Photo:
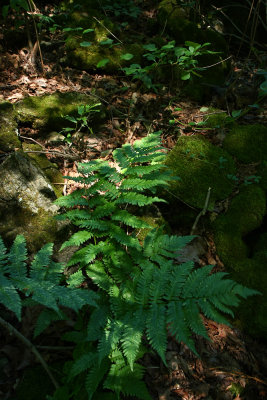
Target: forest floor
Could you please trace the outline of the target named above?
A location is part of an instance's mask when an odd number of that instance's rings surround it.
[[[5,100],[15,103],[28,96],[38,96],[58,91],[63,92],[75,91],[92,95],[105,106],[109,116],[107,122],[101,127],[101,131],[84,137],[83,142],[69,144],[53,145],[44,139],[39,138],[37,132],[30,128],[21,127],[19,134],[26,143],[38,142],[45,147],[47,157],[53,162],[57,164],[63,175],[76,175],[76,162],[63,156],[71,152],[80,161],[87,161],[93,158],[104,157],[108,158],[111,151],[125,143],[130,143],[152,131],[162,130],[162,137],[165,147],[171,150],[180,134],[193,135],[199,132],[211,140],[213,144],[221,146],[222,136],[212,130],[198,129],[192,122],[197,123],[203,120],[202,104],[177,96],[174,91],[168,88],[159,93],[141,91],[139,83],[128,81],[124,75],[100,75],[61,66],[59,59],[64,50],[63,46],[51,52],[43,47],[44,72],[29,63],[29,54],[24,50],[9,50],[0,46],[0,100]],[[185,346],[177,343],[173,338],[169,338],[167,357],[169,368],[164,367],[158,358],[152,355],[146,355],[143,362],[147,369],[146,382],[154,399],[163,400],[177,399],[190,400],[208,399],[213,400],[248,400],[267,399],[267,343],[258,342],[237,329],[205,320],[205,324],[211,341],[196,339],[197,349],[202,358],[198,358]],[[1,334],[0,355],[0,363],[2,371],[0,375],[0,399],[17,399],[14,393],[23,380],[25,370],[35,364],[33,356],[13,336]],[[233,70],[242,86],[253,80],[255,68],[254,59],[233,59]],[[60,337],[51,330],[52,337],[47,348],[41,347],[48,344],[37,340],[36,344],[46,361],[56,362],[64,357],[64,350],[55,351],[53,346],[61,346]],[[210,232],[201,232],[205,242],[205,252],[201,257],[200,264],[216,264],[219,270],[223,270],[223,266],[218,257]],[[207,99],[205,106],[215,106],[225,111],[236,108],[227,99],[214,93],[214,97]],[[259,112],[247,113],[241,123],[266,123],[267,112],[263,109]],[[31,335],[34,318],[26,314],[20,329],[26,337]],[[72,192],[73,188],[69,182],[64,188],[66,194]],[[175,128],[168,122],[175,117],[178,122]],[[95,143],[93,151],[88,149],[91,140]],[[54,150],[62,152],[62,158],[53,154]],[[121,117],[113,116],[113,110],[120,113]],[[120,89],[127,86],[131,87],[126,92]],[[190,234],[176,229],[178,234]],[[0,39],[4,38],[0,27]]]

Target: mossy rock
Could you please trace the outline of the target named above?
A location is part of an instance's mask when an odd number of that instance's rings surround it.
[[[226,112],[218,109],[213,108],[209,108],[207,111],[207,117],[203,116],[203,120],[205,121],[205,127],[211,128],[213,129],[232,126],[231,125],[234,123],[232,118],[229,117]]]
[[[9,152],[14,150],[16,147],[17,149],[21,148],[21,143],[18,137],[17,132],[17,123],[15,119],[15,115],[12,103],[6,102],[2,102],[0,105],[0,149],[5,152]]]
[[[240,161],[244,163],[250,163],[257,162],[265,160],[267,161],[267,127],[263,125],[257,124],[252,125],[235,126],[227,135],[224,141],[223,146],[228,152],[234,156]]]
[[[46,242],[60,242],[64,238],[67,225],[54,219],[59,207],[54,204],[56,196],[52,186],[40,168],[36,163],[31,162],[30,158],[21,152],[15,152],[8,156],[0,166],[1,183],[0,190],[0,234],[7,243],[12,243],[15,238],[18,234],[23,234],[26,238],[29,251],[34,253],[42,247]]]
[[[94,43],[88,47],[80,47],[81,39],[70,35],[66,42],[67,60],[67,64],[79,69],[89,71],[93,71],[97,70],[112,73],[117,71],[121,68],[135,63],[140,64],[142,60],[142,55],[144,51],[143,47],[137,43],[124,45],[118,44],[112,47],[109,47],[102,45],[98,42]],[[129,61],[121,59],[121,56],[127,53],[132,54],[133,58]],[[101,67],[97,67],[98,63],[105,59],[109,60],[106,64]]]
[[[238,282],[246,286],[260,291],[263,295],[253,297],[242,304],[238,312],[238,319],[237,324],[256,337],[264,337],[267,333],[267,293],[266,289],[267,285],[267,272],[266,268],[267,256],[266,234],[263,235],[258,244],[250,243],[246,238],[262,225],[266,211],[266,197],[264,192],[260,186],[256,185],[251,185],[242,188],[240,192],[232,201],[227,212],[217,218],[213,224],[214,237],[217,253],[230,273],[232,278]]]
[[[30,125],[45,132],[55,130],[60,130],[64,127],[69,127],[72,123],[63,118],[66,115],[78,116],[77,107],[80,105],[92,105],[98,103],[95,99],[88,95],[75,92],[71,92],[63,93],[57,92],[51,95],[47,95],[28,97],[16,104],[15,109],[17,118],[21,123]],[[105,118],[105,113],[103,109],[98,113],[92,113],[92,118],[91,125],[94,125]]]
[[[43,151],[43,149],[40,145],[34,144],[29,144],[23,143],[22,147],[24,152],[29,151],[28,155],[42,170],[48,179],[51,183],[54,191],[57,197],[62,195],[62,186],[57,184],[64,184],[64,179],[62,175],[58,169],[57,164],[50,162],[44,154],[37,152],[39,151]]]
[[[180,179],[170,184],[170,191],[184,202],[194,207],[203,208],[206,200],[208,189],[211,188],[210,200],[208,209],[212,210],[216,201],[224,199],[233,191],[233,184],[227,175],[231,174],[235,174],[235,165],[231,156],[219,147],[214,146],[202,136],[198,135],[189,137],[185,136],[181,136],[178,140],[176,145],[168,154],[166,160],[166,165],[171,168],[174,174]]]

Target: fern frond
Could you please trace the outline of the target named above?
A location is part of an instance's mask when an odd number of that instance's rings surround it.
[[[147,260],[146,261],[142,266],[143,268],[142,274],[138,276],[137,285],[136,296],[136,300],[139,304],[143,306],[147,305],[148,302],[150,297],[150,293],[149,291],[150,287],[153,277],[154,271],[156,267],[155,265]]]
[[[76,206],[88,206],[88,201],[86,197],[84,196],[87,196],[87,190],[85,189],[80,189],[78,190],[73,192],[67,196],[62,196],[55,200],[55,204],[56,204],[60,207],[68,207],[70,208]]]
[[[69,276],[67,280],[67,283],[69,288],[78,287],[85,281],[85,278],[83,274],[82,270],[79,270]]]
[[[51,323],[52,322],[60,320],[64,320],[68,318],[66,316],[61,310],[58,312],[53,311],[55,310],[45,309],[40,313],[36,322],[35,328],[34,331],[34,338],[35,338],[43,332]]]
[[[39,280],[41,281],[46,279],[49,272],[48,266],[50,266],[51,262],[51,258],[53,251],[53,245],[52,243],[48,243],[42,247],[35,256],[34,259],[31,264],[30,278],[34,280]]]
[[[0,235],[0,268],[5,267],[7,258],[7,250],[1,237]]]
[[[163,304],[152,303],[150,306],[147,318],[147,337],[149,342],[154,350],[159,354],[165,365],[166,365],[165,354],[167,346],[167,334],[166,330],[165,307]]]
[[[127,360],[129,364],[132,371],[133,371],[134,362],[138,354],[141,343],[143,332],[145,328],[145,319],[143,313],[138,311],[135,313],[126,313],[122,321],[124,327],[122,336],[121,341],[123,353]]]
[[[110,363],[108,359],[103,359],[100,364],[96,363],[90,370],[87,375],[85,382],[85,386],[88,396],[88,400],[91,400],[100,383],[109,369],[110,365]]]
[[[91,290],[85,290],[77,288],[67,288],[63,286],[55,288],[54,294],[57,299],[59,304],[66,307],[70,308],[77,312],[84,306],[87,305],[97,307],[97,301],[99,297],[97,293]]]
[[[165,296],[165,299],[168,300],[179,299],[181,296],[185,283],[188,278],[194,267],[194,263],[192,262],[188,262],[180,265],[173,265],[173,266],[171,274],[170,285],[169,289]]]
[[[141,207],[143,206],[152,204],[156,202],[166,202],[166,201],[157,197],[146,196],[142,194],[131,192],[124,192],[126,193],[122,193],[120,197],[116,200],[116,204],[123,204],[127,203],[133,205],[137,205]]]
[[[126,246],[133,247],[137,249],[141,249],[140,243],[139,243],[138,239],[130,235],[127,235],[123,229],[116,225],[112,223],[110,223],[110,227],[111,229],[109,233],[109,236],[114,239],[119,243]]]
[[[87,274],[89,278],[91,278],[93,282],[103,290],[107,292],[109,292],[110,288],[114,283],[113,279],[106,273],[105,267],[103,262],[99,261],[95,261],[94,264],[90,264],[86,269]]]
[[[14,312],[18,319],[21,320],[21,307],[22,309],[21,301],[20,297],[16,290],[16,289],[11,281],[2,274],[0,272],[0,303],[1,303],[7,308],[13,312]]]
[[[117,347],[122,335],[123,331],[123,325],[121,321],[117,320],[113,320],[109,321],[106,327],[103,332],[98,344],[98,351],[99,363],[106,357]]]
[[[176,301],[171,301],[168,303],[166,319],[168,324],[168,328],[171,334],[175,337],[178,342],[182,342],[188,346],[195,354],[197,354],[194,342],[191,337],[191,332],[187,322],[183,307],[182,302]]]
[[[202,318],[201,318],[197,302],[195,299],[187,299],[183,304],[184,315],[186,320],[186,323],[189,328],[193,332],[197,335],[201,336],[209,340]]]
[[[8,272],[12,278],[18,278],[18,279],[26,277],[27,273],[26,264],[27,252],[26,247],[26,243],[25,239],[22,235],[18,235],[15,239],[11,247],[10,251],[8,255],[8,265],[5,269],[8,267]]]
[[[205,299],[199,299],[198,302],[198,304],[201,310],[206,317],[216,322],[224,324],[229,326],[230,324],[228,320],[219,312],[216,309],[211,303],[209,300]]]
[[[100,307],[95,309],[92,313],[87,327],[87,340],[91,341],[95,341],[98,340],[102,333],[104,328],[107,324],[108,319],[110,316],[110,311],[108,306],[106,305],[100,305]]]
[[[139,218],[131,214],[126,210],[117,210],[111,215],[111,219],[115,221],[120,221],[120,222],[133,228],[142,229],[147,229],[151,228],[151,225]]]
[[[74,361],[72,365],[69,374],[69,378],[73,378],[82,372],[83,372],[89,369],[94,365],[96,364],[98,355],[97,356],[97,352],[86,352],[88,353],[82,355]]]
[[[116,392],[117,396],[121,393],[127,396],[134,396],[142,400],[152,400],[152,399],[147,389],[145,384],[142,380],[144,373],[144,368],[140,365],[135,363],[132,371],[129,365],[122,365],[120,363],[116,364],[112,364],[107,378],[103,384],[104,388],[112,390]]]
[[[60,251],[67,247],[72,246],[79,246],[89,240],[93,237],[93,235],[92,233],[85,230],[81,230],[72,235],[69,240],[63,243],[60,249]]]
[[[125,190],[131,190],[142,191],[156,187],[168,185],[168,183],[164,180],[158,179],[152,180],[136,178],[132,178],[130,179],[125,179],[122,183],[120,187],[120,189]]]

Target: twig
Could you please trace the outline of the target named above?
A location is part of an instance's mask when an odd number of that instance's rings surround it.
[[[105,25],[94,16],[93,18],[102,26],[117,40],[122,44],[124,43],[114,35]]]
[[[198,70],[200,70],[207,69],[222,63],[226,61],[231,58],[232,58],[232,55],[228,57],[227,58],[220,61],[211,65],[203,67],[199,67]]]
[[[205,202],[204,207],[201,211],[197,216],[191,230],[190,235],[193,235],[197,226],[199,219],[206,214],[206,213],[209,203],[211,191],[211,189],[209,186]]]
[[[23,139],[29,140],[34,142],[35,143],[39,145],[43,148],[46,149],[45,146],[40,143],[34,139],[27,137],[23,136],[19,134],[18,136]]]
[[[65,153],[55,152],[57,151],[52,151],[46,150],[48,151],[39,151],[27,150],[23,152],[26,153],[36,153],[47,154],[55,155],[60,157],[67,158],[74,160],[78,160],[80,158],[77,156]]]
[[[11,324],[0,317],[0,324],[9,331],[11,335],[14,335],[29,348],[36,357],[41,364],[44,369],[47,373],[52,382],[56,389],[58,389],[59,385],[52,374],[47,364],[43,358],[34,345]]]

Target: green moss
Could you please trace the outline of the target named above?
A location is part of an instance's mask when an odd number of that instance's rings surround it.
[[[105,71],[111,73],[116,71],[123,67],[128,66],[133,63],[141,64],[141,57],[144,52],[144,50],[140,44],[125,44],[124,46],[119,44],[112,47],[104,46],[98,43],[94,43],[88,47],[81,47],[80,45],[81,39],[70,35],[66,42],[67,58],[68,64],[76,68],[89,71],[96,70],[99,62],[104,59],[109,59],[109,62],[105,66],[101,67],[101,71]],[[134,56],[130,61],[122,60],[121,56],[127,53],[133,54]]]
[[[219,216],[213,224],[215,245],[218,254],[225,266],[231,273],[231,277],[242,284],[260,291],[264,295],[254,297],[248,300],[239,308],[237,325],[257,337],[262,337],[266,336],[267,330],[267,272],[266,268],[267,258],[267,249],[266,240],[267,234],[264,233],[256,245],[248,242],[246,238],[248,234],[261,226],[264,217],[266,213],[266,197],[264,191],[257,185],[251,185],[242,188],[240,192],[232,201],[226,214]]]
[[[21,148],[21,143],[18,138],[17,131],[17,124],[15,120],[15,116],[12,104],[8,102],[4,102],[0,104],[0,149],[5,152],[13,151],[16,148]]]
[[[227,151],[238,159],[242,162],[246,163],[259,162],[257,161],[267,160],[267,127],[259,124],[253,125],[236,126],[229,132],[224,141],[223,146]]]
[[[178,140],[176,146],[171,150],[166,159],[166,164],[172,169],[174,174],[181,179],[171,184],[170,191],[184,202],[192,206],[199,208],[203,208],[205,203],[206,198],[209,187],[211,188],[211,195],[208,209],[212,210],[216,201],[226,198],[231,192],[233,188],[233,184],[227,177],[228,174],[235,174],[235,168],[234,161],[228,153],[219,148],[214,146],[201,135],[191,137],[181,136]]]
[[[54,191],[57,197],[62,196],[62,187],[63,186],[59,185],[64,183],[64,179],[62,175],[58,169],[57,164],[50,162],[44,154],[40,153],[34,153],[29,152],[28,155],[42,170],[48,179],[51,183]],[[36,144],[28,144],[24,143],[22,147],[24,152],[30,151],[34,151],[38,152],[43,150],[42,147]]]
[[[139,218],[151,226],[151,228],[144,229],[140,229],[137,233],[137,238],[141,241],[139,242],[143,242],[148,233],[154,228],[159,228],[163,226],[165,227],[165,232],[169,231],[168,230],[168,226],[167,228],[166,222],[162,216],[154,217],[156,216],[143,216]]]
[[[62,116],[69,115],[77,115],[77,108],[79,105],[90,104],[95,104],[96,100],[90,96],[75,92],[61,93],[57,92],[51,95],[47,95],[31,97],[28,97],[15,105],[15,108],[18,120],[23,123],[30,124],[35,128],[44,129],[47,133],[47,130],[60,130],[64,127],[69,126],[70,122],[65,120]],[[92,114],[92,124],[95,123],[104,118],[105,114],[102,110],[100,113]]]

